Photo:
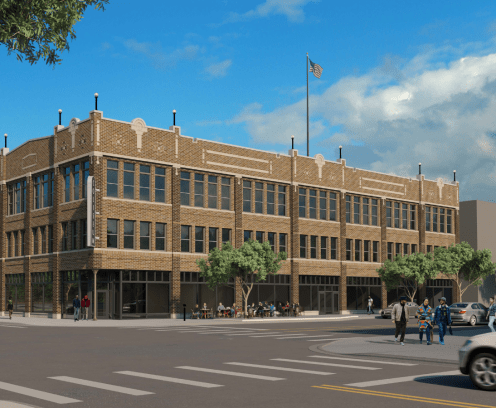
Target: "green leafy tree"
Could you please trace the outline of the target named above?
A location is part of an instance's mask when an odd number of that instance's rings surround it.
[[[72,40],[76,38],[73,26],[83,18],[83,14],[87,7],[94,5],[96,9],[104,10],[104,3],[108,4],[109,0],[0,0],[0,44],[6,45],[9,56],[14,50],[18,60],[22,61],[23,56],[32,64],[43,58],[47,64],[54,66],[61,61],[56,51],[70,50],[67,39],[69,34]]]
[[[395,289],[398,287],[403,287],[406,295],[412,303],[419,288],[427,279],[432,279],[437,273],[434,271],[432,258],[430,254],[414,253],[408,256],[397,255],[394,261],[388,259],[384,262],[384,266],[376,270],[382,280],[385,284],[388,291]]]
[[[251,239],[238,248],[233,248],[229,242],[223,244],[222,249],[214,248],[210,253],[207,261],[199,258],[196,262],[201,271],[200,274],[208,285],[210,289],[223,285],[234,286],[238,281],[241,286],[243,298],[245,315],[247,312],[247,304],[249,295],[255,282],[265,281],[268,275],[277,273],[281,266],[281,261],[286,260],[288,255],[283,251],[275,255],[268,242],[260,243]]]
[[[447,249],[443,247],[436,248],[434,252],[434,269],[438,272],[444,273],[458,287],[461,301],[463,295],[469,287],[473,285],[477,286],[482,284],[483,280],[492,274],[494,275],[496,270],[496,263],[492,263],[492,254],[490,249],[474,250],[466,241],[459,244],[452,244]]]

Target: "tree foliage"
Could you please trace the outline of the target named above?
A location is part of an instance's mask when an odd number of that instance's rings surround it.
[[[56,51],[70,50],[67,38],[69,34],[72,40],[76,38],[73,26],[83,18],[83,14],[88,6],[93,6],[104,11],[104,3],[108,4],[109,0],[0,0],[0,44],[6,45],[9,56],[14,50],[18,60],[22,62],[23,56],[32,64],[43,58],[47,64],[54,66],[61,61]]]
[[[403,288],[407,297],[413,302],[415,295],[422,284],[428,279],[434,278],[436,274],[433,263],[432,258],[430,254],[414,253],[408,256],[397,255],[394,261],[386,259],[383,267],[376,270],[382,280],[385,284],[388,291],[401,287]]]
[[[277,273],[281,266],[281,261],[286,260],[288,255],[283,251],[275,255],[268,242],[260,243],[251,239],[238,248],[233,248],[229,242],[223,244],[222,249],[214,248],[210,253],[207,261],[199,258],[196,262],[201,271],[200,274],[211,289],[221,285],[229,285],[234,286],[238,281],[241,286],[243,296],[245,315],[247,312],[247,307],[248,297],[252,289],[255,282],[265,281],[268,275]]]

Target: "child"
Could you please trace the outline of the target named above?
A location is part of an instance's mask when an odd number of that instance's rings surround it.
[[[420,344],[422,344],[423,337],[423,333],[426,332],[427,340],[427,345],[431,345],[430,337],[431,335],[431,329],[433,326],[431,320],[432,320],[430,315],[423,315],[419,316],[419,334]]]

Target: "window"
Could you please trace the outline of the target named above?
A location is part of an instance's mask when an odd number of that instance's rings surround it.
[[[395,246],[395,256],[400,255],[401,255],[401,243],[396,243]]]
[[[437,215],[438,209],[436,208],[432,208],[432,230],[433,232],[437,232],[438,220]]]
[[[165,168],[156,167],[155,170],[155,202],[158,202],[165,203]]]
[[[229,242],[231,242],[231,229],[222,228],[222,242],[223,244]]]
[[[447,210],[447,228],[446,232],[448,233],[452,233],[452,226],[451,228],[452,223],[451,219],[452,213],[451,215],[452,211],[451,210]]]
[[[53,225],[49,225],[48,228],[48,251],[49,253],[53,253],[53,247],[54,249],[53,242]]]
[[[310,236],[310,258],[314,259],[317,258],[317,236]]]
[[[319,202],[319,219],[322,220],[327,220],[327,194],[324,190],[319,192],[320,197]]]
[[[337,238],[333,237],[331,237],[331,259],[337,259]]]
[[[393,259],[393,244],[392,242],[388,242],[387,245],[387,259],[388,259],[392,261]]]
[[[394,205],[394,228],[400,228],[400,211],[399,207],[400,207],[399,203],[395,202]]]
[[[190,174],[192,173],[186,172],[181,172],[180,192],[181,198],[181,205],[189,206],[190,204]]]
[[[21,203],[22,199],[21,198],[22,192],[20,182],[15,184],[14,189],[15,210],[14,213],[17,214],[21,213]]]
[[[316,206],[317,208],[316,197],[316,190],[310,190],[309,192],[310,196],[309,199],[309,218],[314,219],[318,218],[317,217]]]
[[[15,232],[11,235],[13,235],[14,255],[16,258],[18,255],[18,232]]]
[[[41,178],[41,176],[34,177],[34,208],[37,209],[41,208]]]
[[[300,258],[306,258],[306,251],[307,239],[307,235],[300,235]]]
[[[134,234],[135,236],[134,230],[135,222],[133,221],[125,220],[124,223],[124,249],[134,249]]]
[[[87,180],[89,176],[89,161],[85,161],[82,166],[83,172],[83,177],[82,192],[82,196],[83,198],[87,198]]]
[[[151,223],[149,222],[140,222],[140,249],[143,250],[150,250],[150,241],[151,227]]]
[[[20,213],[25,212],[26,208],[26,181],[25,181],[15,183],[8,186],[8,214],[11,215]]]
[[[275,233],[271,232],[269,232],[268,235],[268,241],[270,245],[273,252],[275,252]]]
[[[217,202],[218,198],[217,187],[218,180],[217,176],[208,175],[208,208],[217,209]]]
[[[165,245],[166,239],[166,224],[164,223],[156,223],[156,232],[155,237],[156,241],[155,248],[158,251],[165,251],[166,249],[166,243]]]
[[[251,238],[252,240],[252,231],[248,230],[245,230],[244,233],[244,242],[246,242],[250,240]]]
[[[360,197],[356,197],[355,195],[354,200],[354,222],[355,224],[359,224],[360,222]]]
[[[275,185],[271,184],[267,184],[266,186],[267,190],[267,214],[272,215],[276,214],[275,213]]]
[[[7,257],[11,257],[12,255],[12,235],[11,233],[7,233]]]
[[[411,251],[412,255],[413,253],[417,253],[417,246],[416,244],[412,244],[411,247]]]
[[[118,162],[116,161],[107,160],[107,197],[118,197]]]
[[[355,261],[361,261],[361,240],[355,240]]]
[[[323,259],[327,259],[327,237],[321,237],[321,241],[320,246],[321,254],[320,258]]]
[[[405,256],[409,254],[409,244],[403,244],[403,253]]]
[[[135,189],[135,165],[131,163],[126,163],[125,161],[124,166],[124,198],[127,199],[134,199]]]
[[[408,227],[408,205],[406,204],[402,204],[402,227],[403,229],[407,229]]]
[[[204,240],[205,228],[203,227],[195,227],[195,252],[198,253],[203,253],[204,251]]]
[[[373,241],[373,262],[379,262],[378,252],[379,246],[379,242],[377,241]]]
[[[427,253],[431,253],[432,251],[432,245],[427,245]]]
[[[74,250],[78,249],[77,246],[77,223],[76,221],[72,221],[71,224],[71,249]]]
[[[329,193],[329,220],[332,221],[336,221],[336,207],[336,193],[331,193],[333,192]]]
[[[49,201],[51,194],[49,186],[50,186],[49,181],[49,176],[50,175],[46,174],[42,176],[42,182],[41,184],[42,190],[41,194],[42,200],[40,200],[40,205],[44,206],[42,207],[45,208],[52,204],[50,203],[49,205]]]
[[[352,240],[350,239],[346,239],[346,259],[347,261],[351,261],[352,259]]]
[[[438,232],[444,233],[445,221],[445,209],[441,208],[440,210],[439,208],[440,216],[440,231]]]
[[[181,226],[181,252],[190,252],[190,226]]]
[[[346,198],[346,223],[351,223],[351,196],[347,195]]]
[[[73,194],[74,200],[79,200],[79,193],[80,177],[80,173],[79,175],[80,170],[80,166],[81,165],[78,164],[74,165],[73,178]]]
[[[278,186],[278,215],[281,216],[285,216],[286,212],[286,187],[284,186]]]
[[[69,223],[66,222],[62,223],[62,234],[61,251],[67,251],[68,249],[68,224]]]
[[[40,227],[41,243],[41,253],[44,254],[47,252],[46,241],[46,231],[45,227]]]
[[[230,210],[230,179],[222,176],[221,181],[221,209],[224,210]]]
[[[194,202],[194,206],[197,207],[204,207],[204,175],[202,174],[195,173],[194,177],[195,179]]]
[[[209,252],[210,252],[215,248],[217,247],[218,237],[218,228],[209,228]]]
[[[257,231],[256,232],[256,238],[255,238],[259,243],[263,243],[264,233],[265,232]]]
[[[286,252],[287,254],[287,234],[279,234],[279,252]]]
[[[367,198],[363,198],[363,206],[362,210],[363,214],[362,219],[364,225],[369,225],[369,199]]]
[[[54,172],[50,172],[50,182],[49,197],[49,201],[48,206],[53,206],[53,197],[55,188],[54,187],[54,182],[55,184],[54,177]]]
[[[139,195],[140,193],[139,199],[145,201],[150,201],[150,166],[142,165],[140,165],[139,188]]]
[[[251,212],[252,189],[252,182],[250,181],[245,181],[247,180],[243,181],[243,212]]]
[[[70,174],[71,170],[70,167],[67,167],[63,169],[64,189],[64,202],[68,202],[71,201],[70,196]]]
[[[426,223],[425,225],[426,231],[430,231],[432,229],[430,228],[431,222],[431,207],[426,206]]]
[[[370,241],[366,240],[368,241],[364,241],[364,255],[363,260],[366,262],[370,261],[369,260],[370,242]]]
[[[387,201],[386,204],[386,227],[392,227],[392,203],[389,201]]]
[[[263,183],[257,182],[255,182],[255,213],[263,214]]]
[[[25,230],[21,231],[21,256],[24,256],[25,254]]]
[[[13,215],[14,213],[14,192],[13,185],[11,184],[9,185],[8,186],[8,215]]]
[[[80,226],[81,228],[81,235],[80,233],[81,241],[80,248],[82,249],[87,248],[87,220],[81,220]]]
[[[306,189],[300,188],[299,191],[299,217],[303,218],[306,217]]]

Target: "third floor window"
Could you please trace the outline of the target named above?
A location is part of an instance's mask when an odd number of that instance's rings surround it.
[[[135,165],[131,163],[126,163],[125,161],[124,166],[124,199],[134,199],[135,191],[134,193],[135,187]]]
[[[107,160],[107,197],[113,197],[118,198],[118,161]]]

